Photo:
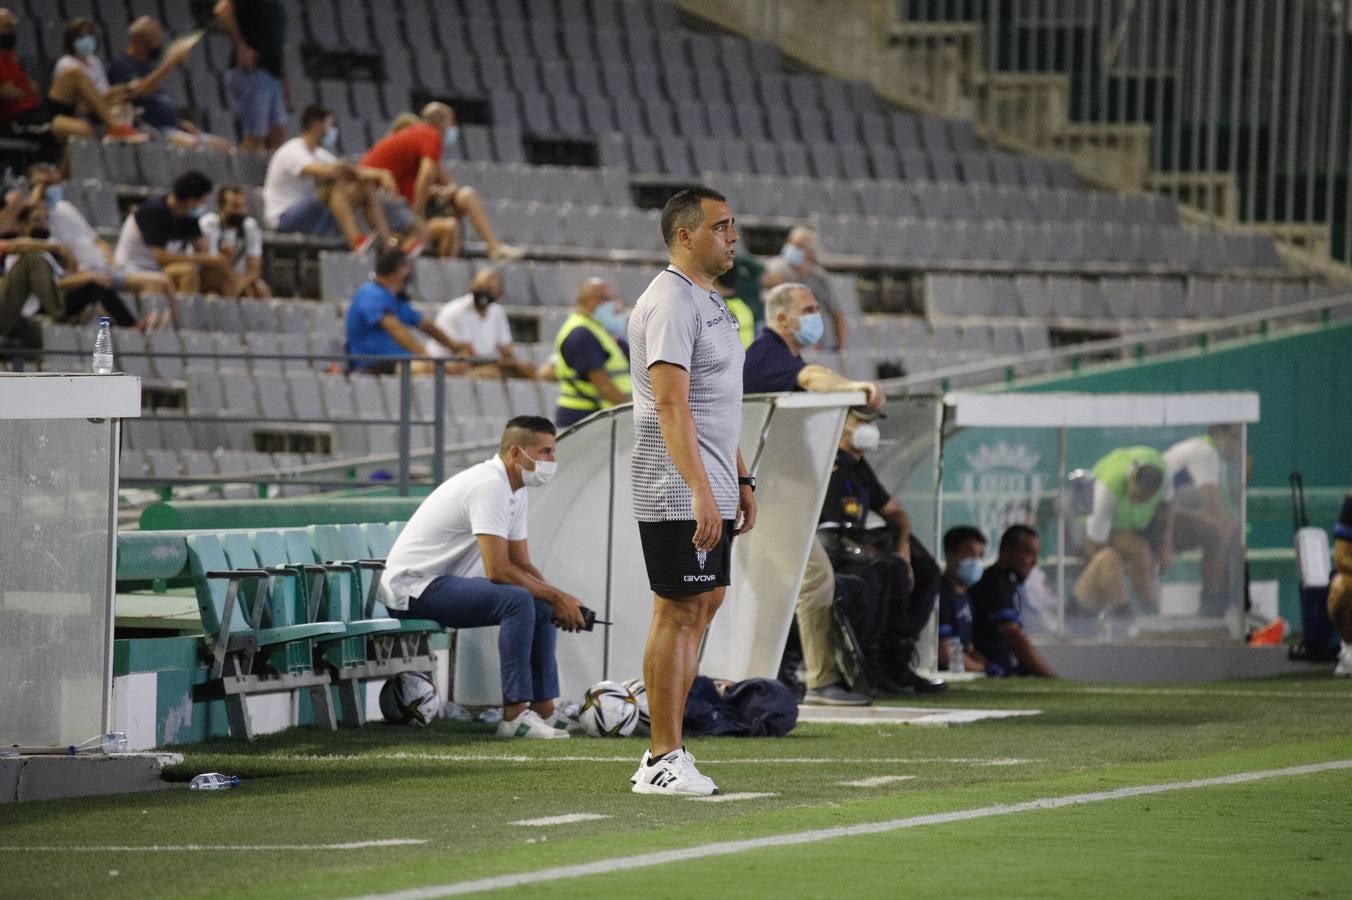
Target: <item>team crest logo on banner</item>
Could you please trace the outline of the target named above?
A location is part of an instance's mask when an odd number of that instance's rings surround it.
[[[993,546],[998,542],[1005,529],[1014,524],[1035,524],[1036,512],[1044,490],[1044,476],[1035,471],[1041,456],[1025,445],[1001,441],[993,446],[981,443],[975,453],[964,454],[969,470],[962,475],[962,488],[971,516]]]

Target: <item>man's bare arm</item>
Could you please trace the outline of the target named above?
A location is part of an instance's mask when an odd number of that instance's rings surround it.
[[[1058,677],[1020,626],[1013,622],[1003,622],[998,626],[1001,635],[1021,665],[1030,672],[1041,677],[1053,678]]]

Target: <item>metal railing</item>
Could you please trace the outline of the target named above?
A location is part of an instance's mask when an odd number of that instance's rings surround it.
[[[345,370],[354,361],[364,364],[392,364],[397,372],[382,376],[399,378],[399,415],[393,418],[362,417],[288,418],[284,424],[330,426],[389,426],[398,428],[398,453],[337,460],[287,469],[297,475],[355,471],[368,465],[397,464],[395,485],[400,496],[408,496],[414,460],[430,461],[430,483],[434,485],[445,479],[447,455],[496,447],[497,439],[447,444],[446,378],[459,376],[447,372],[449,366],[496,364],[498,360],[482,358],[307,353],[304,358],[311,363],[339,362]],[[123,478],[125,484],[225,484],[271,482],[301,485],[309,482],[285,476],[279,469],[254,473],[236,473],[176,479],[150,478]],[[278,422],[272,417],[208,413],[196,415],[185,413],[156,414],[145,418],[163,422],[205,422],[232,425]],[[413,369],[423,364],[431,365],[431,373],[415,376],[432,378],[434,414],[430,419],[413,417]],[[173,354],[185,360],[238,361],[240,371],[252,369],[251,362],[296,363],[296,357],[279,354],[210,353],[202,354]],[[4,349],[2,355],[12,359],[16,369],[23,370],[24,364],[48,357],[87,359],[87,352],[74,350]],[[335,487],[386,486],[389,482],[357,479],[353,476],[340,479],[318,479],[312,486]],[[411,444],[413,426],[432,426],[433,446],[415,451]],[[117,351],[117,358],[147,359],[163,355],[143,351]],[[151,379],[152,383],[164,386],[186,383],[180,379]],[[366,373],[354,372],[343,377],[356,378],[369,377]],[[280,367],[272,372],[286,375]]]
[[[1273,310],[1247,313],[1224,319],[1093,341],[1033,353],[1002,357],[945,367],[914,375],[883,381],[886,390],[908,393],[938,387],[945,391],[951,386],[1003,385],[1012,386],[1019,378],[1076,372],[1085,360],[1121,361],[1129,359],[1141,360],[1163,352],[1173,352],[1191,347],[1206,350],[1213,342],[1255,334],[1268,334],[1277,326],[1324,325],[1339,321],[1352,321],[1352,293],[1284,306]]]

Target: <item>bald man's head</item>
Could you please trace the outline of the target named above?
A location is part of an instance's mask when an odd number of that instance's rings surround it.
[[[503,288],[501,274],[496,268],[488,267],[482,267],[476,271],[470,285],[471,292],[477,294],[487,294],[498,300],[502,298]]]
[[[614,290],[605,280],[598,278],[589,278],[579,289],[576,301],[577,309],[584,314],[589,315],[604,302],[612,302],[617,298]]]
[[[128,30],[128,48],[134,54],[143,58],[149,58],[159,53],[164,43],[163,31],[159,23],[153,18],[149,16],[143,16],[136,19],[130,26]]]
[[[435,126],[440,130],[444,130],[455,123],[455,115],[451,107],[444,103],[434,101],[427,104],[423,107],[420,114],[422,119]]]

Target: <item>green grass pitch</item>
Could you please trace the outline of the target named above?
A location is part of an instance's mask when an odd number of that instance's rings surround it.
[[[631,795],[627,781],[645,745],[643,740],[498,741],[487,726],[440,722],[426,729],[380,725],[332,734],[299,728],[246,745],[227,741],[187,748],[176,780],[207,770],[241,775],[239,790],[193,793],[183,785],[159,793],[0,806],[0,897],[351,896],[442,886],[600,862],[595,873],[509,887],[505,892],[531,896],[756,897],[922,896],[1081,897],[1331,897],[1352,895],[1352,767],[1108,799],[1074,806],[1004,812],[1000,806],[1352,759],[1352,683],[1319,675],[1213,684],[1134,687],[1025,681],[974,682],[908,705],[1039,709],[1043,714],[952,727],[803,725],[784,739],[694,739],[690,748],[724,792],[772,795],[717,803]],[[684,848],[703,855],[722,844],[978,809],[970,818],[728,853],[626,869],[639,856]],[[515,825],[525,819],[585,815],[597,818],[545,826]],[[421,842],[339,849],[331,846],[375,841]]]

